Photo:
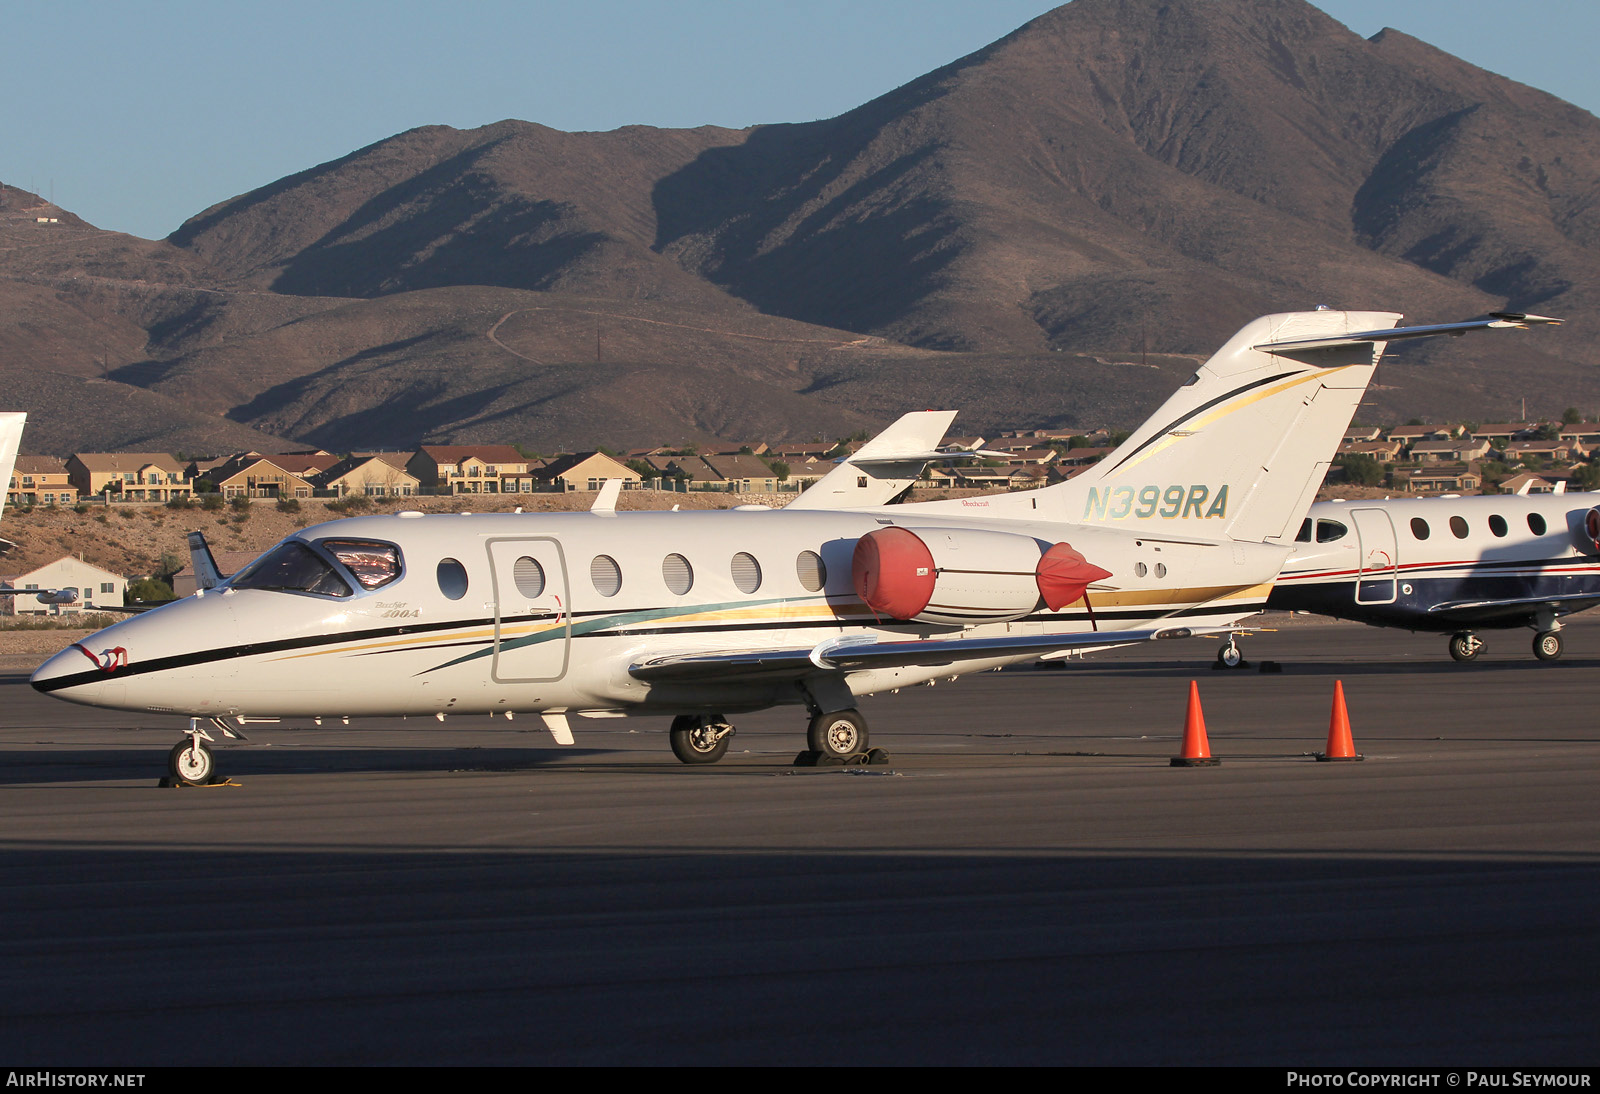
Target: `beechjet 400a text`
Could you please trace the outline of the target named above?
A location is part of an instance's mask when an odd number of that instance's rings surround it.
[[[682,762],[703,764],[723,757],[734,731],[728,715],[790,703],[807,710],[809,750],[833,758],[864,752],[869,731],[856,706],[863,695],[1039,658],[1227,628],[1263,607],[1338,442],[1389,340],[1546,322],[1513,313],[1441,326],[1397,328],[1398,313],[1320,311],[1267,315],[1242,328],[1110,456],[1077,478],[1044,489],[968,499],[889,505],[932,459],[954,412],[909,414],[782,510],[615,513],[614,494],[585,514],[380,515],[335,521],[299,531],[222,585],[110,627],[54,656],[32,675],[37,690],[80,704],[191,716],[190,731],[170,755],[173,777],[194,783],[213,777],[210,728],[233,736],[242,721],[290,717],[537,714],[560,744],[573,743],[569,716],[671,715],[670,746]]]

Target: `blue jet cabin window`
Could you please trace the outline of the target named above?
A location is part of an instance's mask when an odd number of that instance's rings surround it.
[[[1530,531],[1537,536],[1541,536],[1545,534],[1547,530],[1546,522],[1542,515],[1535,513],[1529,513],[1527,517],[1527,521]]]
[[[1466,539],[1469,533],[1469,528],[1466,520],[1458,515],[1452,516],[1449,520],[1449,525],[1452,532],[1458,539]]]
[[[363,589],[369,590],[381,587],[397,579],[401,572],[399,549],[395,545],[381,542],[348,540],[324,540],[319,543],[351,572]]]
[[[1506,521],[1502,516],[1495,514],[1488,517],[1488,525],[1493,535],[1503,538],[1508,534],[1508,526]]]
[[[1410,526],[1413,536],[1418,540],[1425,540],[1429,538],[1430,532],[1429,526],[1423,518],[1416,517],[1411,519]]]
[[[303,542],[291,540],[283,543],[244,570],[230,582],[230,588],[293,592],[336,597],[349,597],[354,592],[332,565]]]
[[[1316,522],[1316,542],[1321,543],[1333,542],[1343,538],[1348,532],[1347,526],[1339,521],[1323,519]]]
[[[445,558],[438,563],[436,574],[439,589],[443,595],[452,600],[460,600],[465,596],[469,584],[467,572],[463,564],[453,558]]]
[[[1312,541],[1313,528],[1314,524],[1313,520],[1308,517],[1303,521],[1295,538],[1295,542],[1304,543],[1308,543]]]

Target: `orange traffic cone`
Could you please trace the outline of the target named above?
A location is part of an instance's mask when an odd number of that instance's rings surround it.
[[[1200,766],[1217,766],[1221,761],[1211,756],[1196,682],[1191,680],[1182,750],[1182,754],[1171,759],[1171,766],[1193,767]]]
[[[1352,761],[1363,760],[1364,756],[1355,752],[1344,694],[1341,681],[1336,681],[1326,752],[1315,755],[1318,761]]]

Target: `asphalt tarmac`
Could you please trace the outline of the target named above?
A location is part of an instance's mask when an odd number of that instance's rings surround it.
[[[665,720],[576,721],[577,747],[556,748],[535,719],[252,727],[252,740],[217,752],[232,787],[157,789],[181,721],[76,708],[32,692],[23,676],[0,677],[0,1059],[13,1067],[298,1064],[955,1064],[1582,1065],[1600,1060],[1600,722],[1600,620],[1571,622],[1561,662],[1535,663],[1526,631],[1492,632],[1479,663],[1450,663],[1443,639],[1348,625],[1293,626],[1247,640],[1246,656],[1279,661],[1283,672],[1210,671],[1214,642],[1165,642],[1083,659],[1062,670],[991,673],[863,701],[887,768],[793,769],[804,721],[796,709],[744,716],[728,759],[708,769],[680,766],[666,749]],[[1216,768],[1174,769],[1189,679],[1198,680]],[[1320,764],[1335,679],[1343,681],[1361,763]]]

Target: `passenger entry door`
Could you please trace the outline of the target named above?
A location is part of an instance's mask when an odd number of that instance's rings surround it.
[[[562,679],[569,665],[572,630],[570,588],[561,543],[552,536],[492,538],[487,543],[494,593],[494,648],[491,679],[498,683],[542,682]]]
[[[1362,605],[1393,604],[1397,597],[1398,551],[1396,534],[1389,513],[1379,508],[1358,508],[1350,511],[1357,533],[1360,558],[1355,591],[1355,602]]]

